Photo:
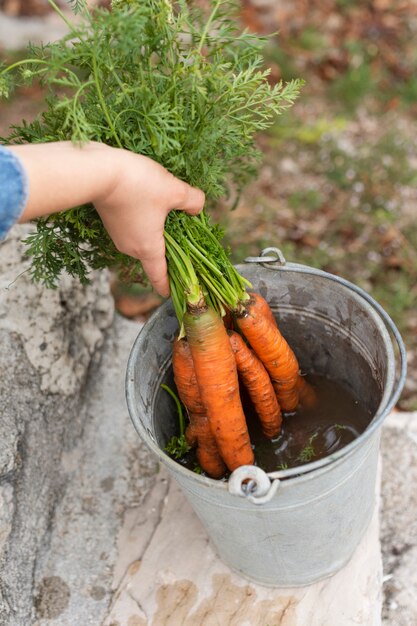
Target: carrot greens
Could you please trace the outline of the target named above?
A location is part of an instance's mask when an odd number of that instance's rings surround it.
[[[175,403],[178,412],[179,434],[178,436],[172,436],[164,449],[175,459],[181,459],[191,448],[187,442],[185,436],[185,419],[181,403],[178,397],[170,387],[165,384],[160,384],[161,388],[165,390],[173,399]]]
[[[47,0],[69,26],[68,35],[56,42],[29,48],[29,57],[9,66],[0,66],[0,96],[8,96],[16,86],[38,82],[48,90],[45,110],[35,121],[14,126],[9,136],[1,140],[7,143],[31,143],[70,140],[80,144],[93,140],[128,149],[155,159],[175,175],[206,192],[207,208],[220,196],[236,197],[245,183],[254,175],[260,155],[254,140],[256,133],[268,127],[280,113],[293,103],[300,89],[300,80],[270,85],[261,52],[265,40],[238,27],[237,5],[227,0],[211,0],[208,12],[197,5],[183,0],[173,4],[168,0],[114,0],[111,10],[100,9],[88,10],[85,0],[73,0],[69,3],[79,15],[73,20],[61,11],[53,0]],[[181,323],[187,301],[200,297],[200,290],[207,302],[220,312],[226,307],[235,308],[245,295],[246,282],[234,269],[221,243],[222,230],[211,223],[206,212],[195,218],[173,210],[166,221],[166,241],[170,283],[176,312]],[[116,250],[92,204],[37,220],[37,230],[26,239],[32,262],[31,270],[34,278],[53,288],[63,270],[87,283],[89,270],[110,266],[117,269],[126,280],[143,280],[140,263]]]

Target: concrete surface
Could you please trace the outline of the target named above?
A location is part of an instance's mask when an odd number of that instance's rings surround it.
[[[148,492],[155,480],[158,465],[141,443],[128,417],[124,396],[124,377],[127,357],[134,338],[138,331],[138,325],[118,317],[105,345],[100,368],[91,379],[86,394],[87,400],[84,410],[84,433],[77,446],[62,456],[62,470],[67,479],[65,490],[55,512],[55,516],[45,547],[38,556],[35,577],[33,623],[37,626],[61,625],[70,626],[98,626],[104,618],[112,599],[112,581],[119,550],[117,538],[125,516],[131,511],[141,510]]]
[[[119,559],[125,559],[127,546],[131,546],[129,564],[121,581],[115,580],[115,591],[113,603],[103,626],[347,626],[353,624],[379,625],[381,601],[381,565],[378,535],[378,517],[376,513],[366,535],[348,565],[328,580],[299,589],[270,589],[247,581],[229,570],[216,555],[204,530],[176,482],[169,478],[162,472],[155,487],[155,497],[148,500],[149,513],[156,509],[161,496],[167,490],[163,507],[151,540],[145,550],[135,538],[142,528],[144,511],[130,525],[128,533],[124,530]]]
[[[93,276],[92,284],[86,289],[67,276],[56,290],[48,291],[32,282],[27,272],[28,260],[23,258],[25,247],[20,241],[31,228],[19,226],[0,246],[0,535],[0,625],[27,626],[32,609],[33,578],[38,553],[43,545],[53,518],[55,506],[65,485],[66,476],[61,470],[61,459],[63,452],[72,448],[83,432],[84,385],[100,351],[106,331],[112,322],[114,305],[105,273]]]
[[[417,412],[411,413],[394,412],[386,421],[383,429],[382,446],[383,465],[382,486],[381,540],[383,553],[384,576],[383,626],[417,626],[417,450]]]

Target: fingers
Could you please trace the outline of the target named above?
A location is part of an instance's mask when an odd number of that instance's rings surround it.
[[[148,256],[146,257],[142,256],[141,261],[143,268],[155,290],[163,297],[169,297],[169,292],[170,294],[167,272],[167,266],[164,249],[160,250],[158,248],[152,256]]]
[[[164,223],[159,228],[161,239],[157,244],[151,256],[147,255],[145,256],[141,255],[141,260],[143,268],[154,288],[162,297],[168,297],[170,292],[167,271],[167,265],[165,257],[165,246],[163,236]],[[201,212],[204,207],[205,200],[205,196],[204,192],[197,188],[193,187],[178,179],[174,178],[176,190],[172,195],[172,200],[173,208],[184,211],[192,215],[196,215]]]
[[[93,202],[99,213],[104,225],[118,250],[141,261],[144,270],[156,291],[164,297],[169,297],[169,285],[165,255],[164,226],[168,213],[176,208],[195,216],[203,210],[205,199],[204,192],[177,178],[162,166],[151,159],[144,156],[117,150],[118,177],[110,192],[99,197]]]
[[[203,209],[205,201],[205,195],[203,191],[197,188],[193,187],[182,181],[177,180],[178,186],[178,199],[174,207],[179,210],[183,210],[192,215],[197,215]]]

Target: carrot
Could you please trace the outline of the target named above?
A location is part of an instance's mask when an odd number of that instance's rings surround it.
[[[255,292],[250,292],[249,295],[251,299],[255,304],[260,314],[262,313],[267,319],[271,321],[273,325],[277,326],[277,323],[272,311],[267,301],[259,294]]]
[[[232,471],[242,465],[254,463],[254,456],[240,399],[238,377],[235,359],[226,330],[220,318],[214,310],[204,305],[189,305],[188,310],[183,319],[184,327],[190,347],[197,381],[203,403],[207,410],[211,429],[217,442],[220,453],[229,470]]]
[[[318,402],[317,394],[312,386],[299,374],[297,381],[297,386],[299,394],[299,401],[301,405],[307,409],[312,409],[316,407]]]
[[[185,430],[185,439],[189,446],[193,448],[198,446],[198,436],[196,428],[194,423],[192,423],[191,424],[191,420],[190,413],[187,408],[187,412],[188,414],[190,419],[190,423],[188,425]],[[185,404],[184,401],[183,404]],[[194,418],[193,421],[194,422]]]
[[[318,401],[316,393],[313,387],[299,374],[298,374],[296,386],[298,391],[299,399],[299,403],[303,406],[308,409],[314,408],[317,404]],[[252,301],[259,312],[260,315],[264,315],[277,328],[277,322],[268,303],[261,295],[251,291],[250,296]],[[295,409],[286,409],[290,411]]]
[[[210,427],[207,412],[202,402],[196,380],[190,347],[186,339],[175,339],[173,349],[173,361],[174,379],[180,399],[187,408],[190,421],[185,433],[187,442],[192,447],[197,446],[197,459],[202,469],[210,476],[214,478],[220,478],[226,472],[226,467],[220,455],[216,441]]]
[[[270,438],[276,437],[280,432],[282,420],[281,410],[279,405],[270,379],[268,373],[261,362],[240,336],[235,332],[229,331],[229,337],[233,352],[235,356],[238,373],[241,377],[243,383],[247,389],[261,423],[264,434]]]
[[[278,329],[258,308],[257,301],[252,298],[246,305],[244,311],[236,317],[237,325],[250,344],[252,348],[267,370],[270,376],[282,410],[289,412],[296,410],[299,400],[299,394],[297,383],[299,372],[299,365],[294,353]]]

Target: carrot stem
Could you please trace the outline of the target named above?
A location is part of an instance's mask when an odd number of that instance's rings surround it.
[[[160,387],[166,391],[175,401],[178,413],[179,428],[180,432],[180,436],[183,437],[185,433],[185,423],[184,416],[181,404],[177,396],[170,388],[170,387],[165,384],[161,384]]]
[[[249,281],[240,276],[230,261],[228,253],[220,243],[222,232],[217,228],[211,226],[207,215],[203,212],[199,215],[191,218],[180,212],[176,212],[175,216],[171,216],[169,232],[165,231],[168,265],[172,264],[173,268],[171,282],[174,282],[174,277],[178,272],[179,278],[176,282],[176,299],[174,306],[181,326],[187,302],[193,304],[199,303],[201,295],[201,288],[205,287],[210,299],[213,308],[223,314],[225,309],[236,309],[240,301],[244,301],[246,297],[246,287],[250,285]]]

